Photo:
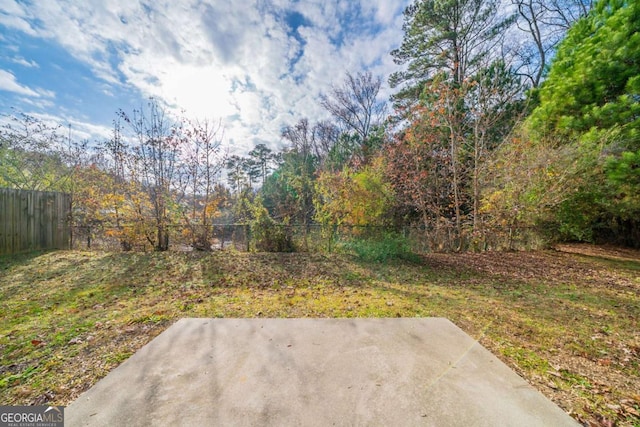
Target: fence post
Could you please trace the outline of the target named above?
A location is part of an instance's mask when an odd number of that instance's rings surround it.
[[[246,251],[249,252],[250,252],[251,233],[250,223],[245,225],[246,245]]]

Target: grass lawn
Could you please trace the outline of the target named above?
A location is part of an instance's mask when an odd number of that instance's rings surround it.
[[[299,254],[254,254],[231,252],[199,253],[111,253],[67,251],[0,257],[0,404],[67,404],[179,318],[192,317],[446,317],[462,328],[575,418],[590,425],[640,426],[640,252],[602,247],[569,245],[546,251],[507,253],[429,254],[419,262],[365,263],[346,255]]]

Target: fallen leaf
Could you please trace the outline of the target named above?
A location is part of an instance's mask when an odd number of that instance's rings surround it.
[[[627,413],[632,415],[636,417],[640,417],[640,412],[634,408],[630,406],[626,405],[622,405],[622,409]]]
[[[558,372],[551,371],[547,371],[548,374],[554,376],[558,378],[563,379],[562,375]]]

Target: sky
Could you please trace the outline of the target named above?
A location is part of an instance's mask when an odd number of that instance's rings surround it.
[[[411,2],[407,0],[172,0],[144,1],[122,0],[42,0],[29,1],[0,0],[0,114],[9,114],[13,109],[71,128],[72,137],[77,140],[100,141],[109,138],[118,109],[130,113],[146,104],[150,97],[160,100],[175,114],[183,111],[188,118],[221,121],[224,127],[224,143],[232,152],[245,153],[257,144],[264,143],[274,149],[282,149],[281,129],[305,117],[313,121],[329,117],[319,104],[319,96],[342,82],[347,72],[370,71],[385,81],[379,97],[386,99],[392,93],[386,84],[389,74],[398,69],[389,53],[402,42],[403,9]]]

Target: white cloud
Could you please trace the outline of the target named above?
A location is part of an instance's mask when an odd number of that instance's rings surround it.
[[[78,59],[89,65],[99,78],[112,85],[124,84],[137,88],[146,96],[156,96],[196,117],[223,118],[227,137],[240,147],[250,147],[257,141],[278,142],[281,125],[293,123],[305,116],[313,120],[327,116],[317,102],[318,95],[343,79],[345,71],[369,69],[386,77],[395,67],[388,53],[402,40],[402,10],[409,1],[377,0],[354,2],[340,0],[270,1],[250,0],[239,2],[184,0],[161,0],[145,4],[129,0],[66,0],[34,2],[28,7],[9,0],[0,25],[56,41]],[[19,85],[13,76],[4,75],[4,85],[34,96],[40,94],[35,90]],[[295,34],[287,26],[287,18],[292,11],[305,17]]]
[[[33,96],[38,96],[38,94],[33,90],[25,86],[20,85],[16,80],[15,76],[11,72],[4,70],[0,70],[0,90],[17,93],[22,95]]]
[[[12,0],[4,0],[0,5],[0,13],[17,16],[24,16],[24,9],[16,1]]]
[[[17,30],[25,33],[31,35],[36,35],[36,33],[26,19],[19,17],[6,15],[0,13],[0,26],[3,26],[7,28]]]
[[[30,17],[26,5],[22,5],[13,0],[3,0],[0,4],[0,25],[10,29],[14,29],[33,36],[35,33],[30,23],[28,22]]]
[[[87,140],[91,141],[98,140],[98,141],[107,140],[112,137],[112,128],[73,119],[66,119],[66,123],[71,124],[71,133],[72,139],[78,141]],[[65,121],[63,118],[63,124]]]
[[[51,108],[55,107],[55,103],[50,99],[22,97],[18,99],[24,104],[29,105],[43,111]]]
[[[371,12],[379,23],[385,25],[393,25],[398,16],[402,16],[402,13],[408,4],[405,2],[400,2],[392,0],[361,0],[360,4],[362,8],[370,8]]]
[[[0,90],[15,93],[32,97],[42,97],[53,98],[56,94],[51,91],[37,88],[33,89],[23,85],[18,82],[14,74],[9,71],[0,69]]]
[[[39,68],[39,67],[38,63],[33,60],[29,61],[22,57],[18,56],[10,59],[10,61],[14,63],[22,66],[28,68]]]

